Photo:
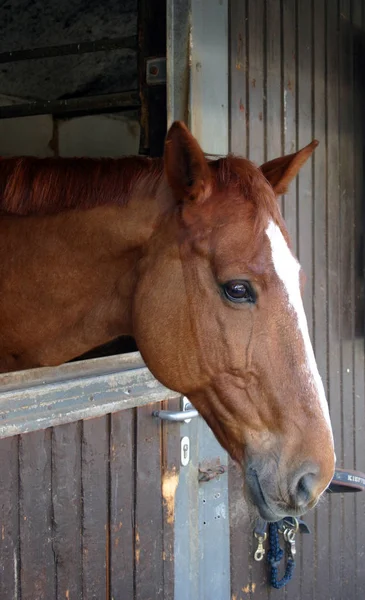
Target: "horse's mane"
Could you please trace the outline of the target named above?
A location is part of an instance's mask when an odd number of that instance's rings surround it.
[[[86,209],[108,204],[123,204],[127,202],[132,183],[136,184],[143,179],[152,193],[162,174],[162,160],[134,156],[117,159],[105,158],[42,158],[28,157],[6,158],[0,159],[0,211],[17,215],[40,214],[51,214],[74,208]]]
[[[74,208],[87,209],[108,204],[126,205],[132,187],[141,183],[151,194],[155,192],[163,174],[163,159],[152,159],[134,156],[117,159],[105,158],[47,158],[21,157],[0,159],[0,212],[16,215],[43,214],[51,214]],[[213,179],[213,185],[217,190],[233,192],[236,196],[250,201],[253,209],[252,219],[260,221],[260,215],[273,212],[273,194],[271,188],[260,171],[249,160],[229,155],[224,158],[209,161]]]

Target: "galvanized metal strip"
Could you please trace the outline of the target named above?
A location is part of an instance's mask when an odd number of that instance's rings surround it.
[[[191,22],[190,17],[191,13],[190,0],[167,0],[167,57],[167,121],[169,128],[174,120],[180,120],[188,124],[189,91],[190,67],[189,45]]]
[[[189,127],[207,154],[217,157],[228,154],[228,0],[169,0],[168,5],[168,51],[167,55],[168,91],[168,118],[169,124],[176,119],[186,120],[185,112],[186,98],[189,94]],[[189,439],[190,459],[188,465],[181,465],[179,483],[175,497],[175,583],[174,590],[176,600],[187,600],[191,598],[217,598],[224,600],[230,599],[230,549],[228,495],[228,479],[226,473],[208,482],[198,484],[198,467],[220,464],[227,467],[228,457],[204,421],[197,419],[188,424],[182,423],[179,436]],[[190,70],[189,89],[186,82],[186,74]],[[179,21],[182,13],[183,21]]]
[[[138,352],[128,355],[65,365],[56,369],[43,369],[1,376],[0,377],[0,439],[13,435],[37,430],[86,418],[96,417],[126,409],[180,396],[167,389],[156,380],[144,364]]]
[[[191,0],[191,28],[190,51],[191,76],[190,87],[190,127],[205,152],[215,155],[225,155],[229,152],[228,83],[228,0]]]

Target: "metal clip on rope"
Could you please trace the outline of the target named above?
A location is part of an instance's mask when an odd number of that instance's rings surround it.
[[[264,542],[265,542],[267,537],[267,533],[265,531],[262,535],[258,534],[260,533],[254,532],[254,535],[258,542],[258,545],[254,555],[254,559],[258,562],[262,560],[265,554]]]

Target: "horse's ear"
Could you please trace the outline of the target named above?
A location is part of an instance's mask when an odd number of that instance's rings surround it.
[[[295,153],[266,162],[260,168],[266,178],[272,186],[276,194],[279,195],[286,193],[289,185],[296,176],[300,169],[311,155],[319,143],[317,140],[313,140],[312,142],[302,149]]]
[[[165,171],[168,182],[174,193],[177,200],[180,201],[188,200],[198,202],[204,201],[211,191],[211,181],[210,172],[207,161],[202,150],[197,141],[182,122],[177,121],[172,124],[168,132],[165,143],[164,158]]]

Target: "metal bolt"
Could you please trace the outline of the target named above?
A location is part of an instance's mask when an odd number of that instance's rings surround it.
[[[159,70],[157,66],[155,65],[151,65],[149,69],[149,71],[150,75],[157,76],[159,72]]]

